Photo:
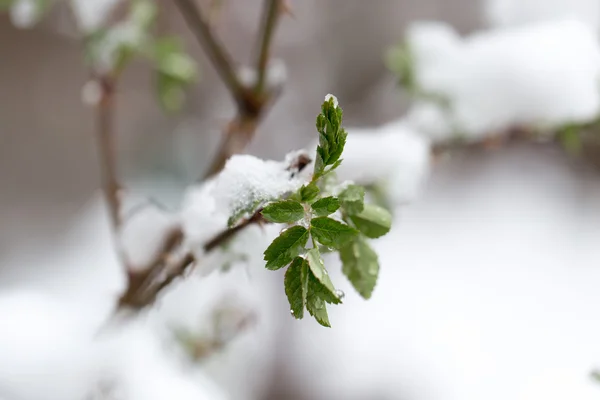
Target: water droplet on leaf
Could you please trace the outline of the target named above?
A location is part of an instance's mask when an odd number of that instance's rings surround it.
[[[345,293],[341,290],[336,290],[335,294],[336,294],[337,297],[341,300],[343,300],[345,296]]]

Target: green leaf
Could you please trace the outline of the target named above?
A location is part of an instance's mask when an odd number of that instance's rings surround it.
[[[375,252],[364,239],[360,237],[342,248],[339,253],[343,265],[342,270],[353,286],[362,297],[366,299],[370,298],[377,281],[379,270],[378,256]]]
[[[376,205],[371,204],[367,204],[361,213],[349,216],[352,222],[353,222],[358,230],[366,236],[370,238],[377,238],[383,236],[390,231],[392,218],[390,213],[385,209]]]
[[[159,102],[165,111],[170,112],[175,112],[181,109],[185,100],[185,92],[180,82],[174,79],[170,76],[159,72],[157,76],[156,86]]]
[[[340,166],[343,160],[342,159],[338,159],[331,167],[327,172],[331,172]]]
[[[311,233],[314,237],[317,240],[322,244],[329,247],[337,248],[341,247],[350,241],[359,233],[354,229],[345,224],[327,217],[318,217],[311,220]]]
[[[326,303],[320,296],[320,289],[321,285],[311,272],[309,273],[308,284],[308,289],[307,296],[306,307],[310,315],[314,317],[320,325],[331,328],[326,307]]]
[[[183,47],[178,37],[164,37],[159,39],[154,43],[153,54],[158,75],[157,80],[157,90],[160,103],[164,109],[170,112],[178,111],[183,105],[185,98],[185,90],[187,86],[195,81],[198,74],[198,70],[196,62],[188,55],[183,52]]]
[[[0,11],[5,11],[7,10],[11,7],[14,0],[0,0]]]
[[[344,149],[347,138],[347,133],[344,128],[340,128],[336,136],[336,143],[331,152],[328,160],[327,165],[335,165],[331,168],[337,168],[340,164],[336,162],[338,162],[341,156]]]
[[[284,200],[282,201],[274,202],[265,207],[261,213],[269,221],[277,223],[292,223],[304,218],[304,209],[299,202],[292,200]]]
[[[310,183],[310,184],[302,186],[300,190],[300,197],[301,201],[305,202],[309,202],[315,199],[321,190],[318,187],[315,183]]]
[[[341,126],[343,113],[341,108],[337,105],[337,101],[332,96],[328,96],[321,107],[321,113],[317,116],[316,123],[316,127],[319,134],[319,145],[317,148],[317,154],[314,171],[314,175],[317,179],[325,173],[325,167],[329,165],[333,165],[330,171],[339,166],[339,160],[344,148],[346,141],[347,133]]]
[[[415,63],[413,55],[409,45],[406,42],[389,50],[386,56],[385,63],[388,69],[397,75],[399,80],[399,84],[411,95],[416,95],[418,91],[415,69]]]
[[[143,30],[148,30],[154,23],[156,19],[158,14],[158,10],[157,6],[154,1],[144,0],[136,0],[132,3],[130,11],[131,21],[138,26]]]
[[[315,160],[314,174],[317,178],[321,176],[324,171],[325,165],[323,160],[322,151],[321,147],[317,147],[316,159]]]
[[[302,319],[307,298],[309,274],[308,268],[308,262],[304,259],[300,257],[296,257],[286,272],[284,280],[285,290],[290,306],[292,315],[297,319]]]
[[[365,191],[362,186],[354,185],[350,185],[339,194],[339,198],[341,205],[342,209],[348,214],[352,215],[357,214],[363,211],[364,207],[364,201]]]
[[[328,273],[320,256],[319,250],[316,247],[307,252],[306,259],[312,275],[318,282],[320,287],[314,287],[313,290],[317,291],[322,299],[331,304],[339,304],[341,301],[329,277]]]
[[[154,50],[157,65],[157,69],[161,72],[182,83],[190,83],[194,82],[198,74],[198,70],[196,62],[189,55],[184,52],[179,38],[175,37],[163,37],[156,41]]]
[[[566,152],[572,155],[577,156],[581,154],[582,150],[582,143],[578,126],[574,125],[569,125],[561,129],[558,133],[558,138]]]
[[[295,226],[285,230],[279,235],[264,252],[264,260],[267,261],[266,268],[272,270],[276,270],[281,268],[288,264],[297,256],[302,252],[306,244],[308,237],[308,230],[301,226]]]
[[[331,214],[338,210],[340,206],[339,200],[336,197],[330,196],[321,199],[313,203],[311,206],[312,209],[317,216],[326,216]]]

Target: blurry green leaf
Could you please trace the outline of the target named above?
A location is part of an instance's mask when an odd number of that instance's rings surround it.
[[[174,112],[180,110],[184,103],[185,99],[185,92],[180,82],[165,74],[159,73],[157,77],[157,92],[159,101],[164,110],[170,112]]]
[[[414,60],[410,48],[407,43],[392,48],[386,53],[385,63],[388,69],[395,74],[398,78],[400,85],[411,94],[416,94],[417,88],[415,69]]]
[[[15,0],[0,0],[0,11],[5,11],[9,9],[12,5]]]
[[[582,148],[582,144],[579,129],[576,125],[570,125],[560,130],[558,136],[558,137],[565,151],[572,155],[577,156],[581,154]]]
[[[301,204],[293,200],[284,200],[282,201],[274,202],[265,207],[261,213],[269,221],[277,223],[290,223],[298,221],[304,217],[304,209]]]
[[[175,37],[165,37],[157,40],[154,44],[154,56],[158,77],[157,79],[159,100],[164,109],[170,112],[178,111],[183,106],[185,99],[185,90],[189,84],[193,83],[196,79],[198,74],[197,64],[190,56],[184,53],[179,39]]]
[[[342,270],[353,286],[362,297],[366,299],[370,298],[377,281],[379,270],[378,256],[375,252],[363,238],[360,237],[340,249],[340,258],[343,265]]]
[[[364,202],[365,190],[362,186],[354,185],[350,185],[339,194],[339,198],[342,208],[346,213],[351,215],[360,213],[364,208]]]
[[[385,209],[376,205],[370,204],[366,204],[362,212],[352,215],[349,217],[359,231],[369,238],[377,238],[383,236],[390,231],[392,218],[390,213]]]
[[[156,20],[158,14],[158,10],[156,5],[153,0],[134,0],[131,4],[130,14],[130,18],[132,22],[138,26],[142,30],[149,30]]]
[[[308,237],[308,230],[301,226],[294,226],[284,231],[278,236],[264,252],[264,260],[267,261],[266,268],[272,270],[276,270],[281,268],[288,264],[304,250]]]
[[[338,249],[350,241],[359,233],[354,229],[345,224],[327,217],[318,217],[311,220],[311,233],[315,239],[325,246],[332,247]]]
[[[311,206],[312,209],[317,216],[326,216],[331,214],[338,210],[340,206],[339,200],[333,196],[329,196],[316,201]]]
[[[386,183],[382,182],[365,186],[365,190],[369,195],[370,200],[376,205],[380,206],[387,210],[391,213],[393,212],[393,206],[389,197],[387,193]]]
[[[155,55],[158,71],[184,84],[188,84],[194,82],[198,74],[198,70],[196,62],[188,55],[183,50],[179,39],[175,37],[165,37],[157,40],[155,44]]]

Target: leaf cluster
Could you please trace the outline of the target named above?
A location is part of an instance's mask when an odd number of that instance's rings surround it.
[[[336,289],[328,274],[322,255],[326,251],[337,252],[342,263],[342,271],[360,295],[366,299],[370,298],[377,281],[379,266],[377,254],[369,245],[368,239],[381,237],[387,233],[391,226],[391,214],[379,206],[365,203],[365,189],[357,185],[349,185],[337,195],[326,192],[324,182],[331,177],[330,173],[340,165],[347,134],[342,125],[342,111],[332,96],[323,103],[316,123],[319,139],[315,163],[315,168],[312,180],[286,199],[282,199],[268,204],[261,213],[269,222],[289,224],[263,253],[267,269],[276,270],[287,267],[284,280],[285,292],[290,304],[291,314],[298,319],[303,318],[305,309],[323,326],[330,326],[327,305],[342,303],[343,293]]]

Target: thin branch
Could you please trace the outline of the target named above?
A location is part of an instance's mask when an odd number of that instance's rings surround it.
[[[106,77],[100,79],[101,95],[100,100],[97,106],[97,123],[96,134],[99,152],[101,184],[108,207],[112,226],[115,231],[119,228],[121,221],[120,215],[121,203],[119,194],[121,187],[117,180],[116,165],[116,151],[114,129],[114,96],[115,84],[112,78]]]
[[[153,304],[160,292],[169,285],[177,278],[182,276],[198,261],[190,251],[180,256],[175,255],[183,239],[183,232],[178,228],[170,234],[164,244],[156,261],[150,268],[140,271],[128,270],[128,287],[119,300],[118,308],[131,308],[139,310]],[[262,209],[258,209],[251,217],[245,219],[234,227],[225,229],[206,242],[203,247],[204,253],[209,253],[225,244],[243,230],[252,225],[268,223],[261,214]],[[293,175],[301,171],[313,161],[304,154],[299,154],[297,159],[290,163],[288,169]]]
[[[232,155],[243,151],[253,137],[258,123],[264,112],[269,101],[279,93],[276,89],[264,94],[264,87],[270,47],[281,5],[281,0],[265,0],[265,12],[259,41],[260,45],[257,57],[258,80],[254,88],[247,87],[239,80],[230,57],[225,49],[212,32],[207,20],[194,0],[176,0],[175,2],[187,23],[208,55],[211,61],[233,97],[237,106],[237,115],[229,124],[216,156],[208,170],[206,178],[219,172]],[[175,230],[167,239],[157,258],[148,269],[140,271],[128,269],[128,287],[119,300],[119,308],[127,307],[141,309],[153,303],[160,292],[177,278],[183,275],[196,261],[191,251],[180,256],[176,254],[183,237],[181,230]],[[233,228],[227,229],[216,235],[203,246],[206,253],[210,252],[227,242],[240,231],[251,225],[266,222],[259,211]],[[291,169],[302,170],[310,161],[303,155]]]
[[[188,25],[202,46],[209,57],[219,75],[228,88],[239,108],[246,107],[247,90],[239,80],[231,59],[221,42],[213,35],[207,19],[203,15],[201,10],[194,0],[175,0],[175,2]]]
[[[281,13],[281,0],[265,0],[263,22],[261,27],[262,29],[260,35],[260,46],[257,55],[256,66],[257,74],[257,81],[254,90],[255,94],[258,95],[262,94],[267,73],[267,67],[272,39],[278,19]]]
[[[501,147],[508,142],[523,141],[533,141],[536,132],[521,127],[514,127],[495,134],[490,134],[476,140],[468,141],[460,138],[447,140],[433,145],[432,150],[432,154],[437,157],[449,152],[458,151],[462,151],[480,149],[493,149]]]
[[[154,303],[159,293],[177,278],[183,276],[197,261],[192,253],[188,252],[179,257],[174,257],[175,241],[168,241],[156,263],[147,269],[139,271],[128,271],[128,287],[119,300],[118,308],[125,308],[142,309]],[[217,234],[203,246],[205,253],[213,251],[229,241],[239,232],[251,225],[267,222],[258,209],[257,212],[234,228],[228,228]],[[175,235],[174,238],[182,239],[182,232],[178,231],[181,235]]]
[[[214,158],[202,179],[207,179],[222,170],[226,162],[232,155],[242,152],[248,145],[254,136],[258,124],[271,100],[278,95],[279,88],[266,92],[265,87],[269,54],[273,36],[278,18],[281,13],[281,0],[265,0],[265,9],[258,40],[259,46],[256,59],[257,81],[252,87],[247,87],[239,80],[230,57],[223,45],[213,33],[207,19],[203,15],[201,10],[194,0],[176,0],[176,4],[189,26],[208,55],[212,63],[232,95],[237,106],[237,114],[225,129],[224,136]]]
[[[258,115],[248,115],[240,113],[228,124],[224,132],[224,136],[209,167],[203,177],[203,181],[217,174],[224,168],[225,164],[230,157],[236,154],[243,152],[253,138],[258,124]]]

